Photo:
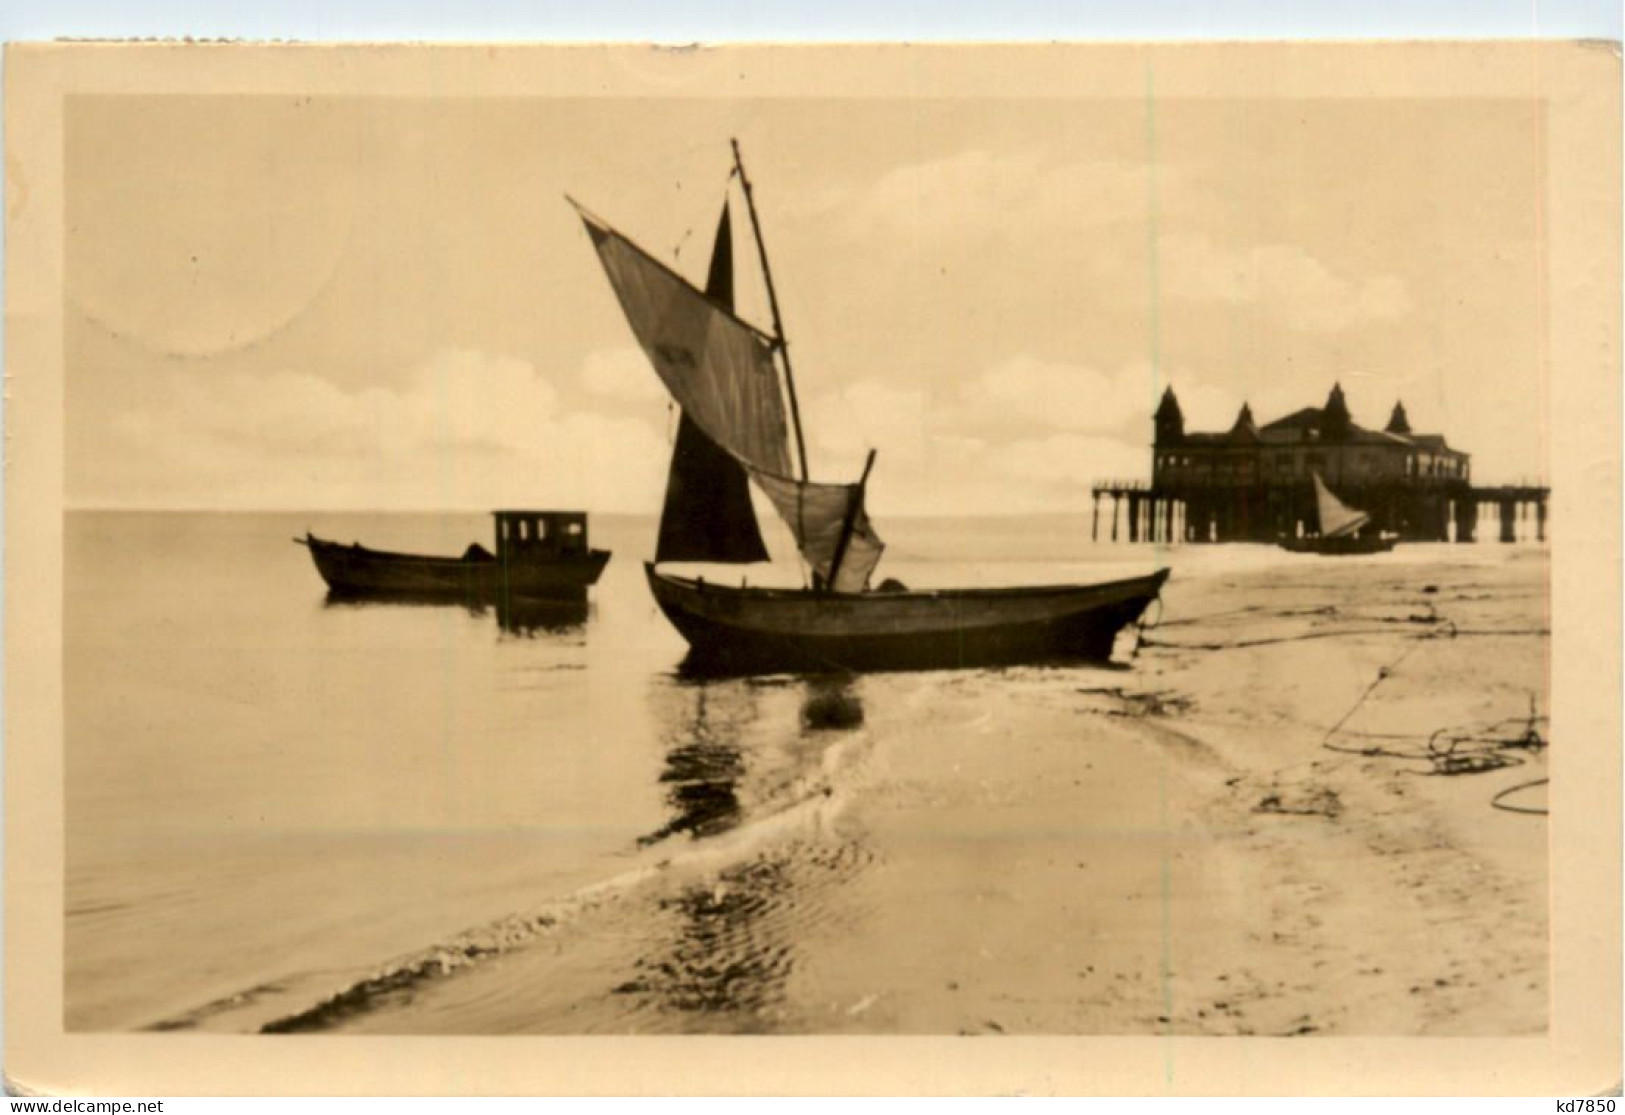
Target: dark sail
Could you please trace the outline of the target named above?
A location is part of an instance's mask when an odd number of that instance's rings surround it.
[[[706,294],[730,310],[734,310],[733,285],[732,239],[729,205],[725,202],[715,238],[705,289]]]
[[[742,564],[769,560],[750,499],[746,472],[737,460],[713,442],[685,412],[681,417],[670,468],[655,558],[656,562],[693,561]],[[707,296],[731,310],[733,306],[732,242],[729,212],[725,204],[718,228],[705,290]]]

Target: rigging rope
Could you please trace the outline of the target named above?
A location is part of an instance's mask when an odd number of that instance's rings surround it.
[[[1343,715],[1322,736],[1321,747],[1340,754],[1427,764],[1428,770],[1406,770],[1401,773],[1424,776],[1451,776],[1487,772],[1524,764],[1527,755],[1546,750],[1549,717],[1539,714],[1535,696],[1531,693],[1529,713],[1469,727],[1443,726],[1424,736],[1416,734],[1364,733],[1345,731],[1346,726],[1374,694],[1424,642],[1439,638],[1548,635],[1549,628],[1460,629],[1451,618],[1440,616],[1432,602],[1426,602],[1428,614],[1383,619],[1390,624],[1415,623],[1431,625],[1429,630],[1400,636],[1412,643],[1391,661],[1378,667],[1376,676]],[[1134,654],[1143,646],[1176,650],[1222,651],[1326,638],[1395,634],[1392,628],[1356,628],[1309,631],[1291,635],[1213,642],[1173,642],[1150,639],[1141,632]],[[1505,789],[1491,799],[1492,806],[1505,811],[1546,815],[1549,810],[1505,804],[1505,797],[1547,782],[1543,777]],[[1265,611],[1260,605],[1160,623],[1163,627]],[[1379,745],[1352,746],[1335,742],[1339,737],[1393,742],[1422,741],[1418,747]],[[1280,616],[1341,614],[1335,606],[1279,612]]]
[[[1143,610],[1136,621],[1136,643],[1129,657],[1137,657],[1142,646],[1145,642],[1144,632],[1148,630],[1154,630],[1162,624],[1164,607],[1160,591],[1153,601],[1156,606],[1156,619],[1148,623],[1146,617],[1150,609]]]

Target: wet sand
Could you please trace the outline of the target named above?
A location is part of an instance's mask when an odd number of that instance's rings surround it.
[[[1531,548],[1439,547],[1342,560],[1261,555],[1258,565],[1173,578],[1160,620],[1124,669],[1036,669],[888,676],[880,701],[867,677],[830,699],[852,701],[856,716],[803,727],[828,741],[821,771],[772,822],[652,850],[637,882],[464,964],[461,954],[418,957],[420,977],[295,1021],[295,1028],[420,1032],[730,1032],[984,1034],[1526,1035],[1547,1027],[1547,825],[1543,815],[1492,808],[1496,795],[1518,809],[1543,809],[1546,767],[1547,555]]]

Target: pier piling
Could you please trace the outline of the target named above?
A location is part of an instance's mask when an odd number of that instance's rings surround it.
[[[1317,519],[1313,490],[1304,485],[1263,484],[1232,487],[1214,484],[1157,487],[1139,480],[1095,484],[1091,514],[1091,539],[1101,539],[1100,501],[1109,497],[1110,540],[1152,544],[1273,542],[1279,537],[1311,532]],[[1349,501],[1370,509],[1377,528],[1410,541],[1467,544],[1478,542],[1480,519],[1490,515],[1500,523],[1493,537],[1506,544],[1525,536],[1545,542],[1549,488],[1530,485],[1483,487],[1464,485],[1440,485],[1419,491],[1389,485],[1347,486]],[[1519,519],[1534,523],[1520,529]]]

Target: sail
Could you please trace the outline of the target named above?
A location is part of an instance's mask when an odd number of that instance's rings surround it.
[[[872,528],[863,505],[863,485],[804,483],[752,469],[752,477],[794,533],[800,552],[824,584],[838,592],[860,593],[867,588],[871,572],[880,560],[885,545]],[[840,552],[840,564],[832,579],[831,572],[849,519],[852,527],[844,551]]]
[[[691,561],[743,564],[770,560],[751,504],[747,476],[742,465],[708,437],[686,412],[682,414],[671,461],[655,556],[656,562]],[[724,308],[733,306],[732,241],[729,211],[725,204],[717,231],[705,294]]]
[[[773,341],[606,225],[580,211],[597,252],[636,337],[661,379],[688,417],[718,446],[756,468],[782,475],[789,473],[788,429],[775,361]]]
[[[1327,538],[1338,537],[1355,533],[1370,520],[1367,514],[1349,507],[1337,499],[1316,472],[1313,476],[1316,493],[1321,536]]]

